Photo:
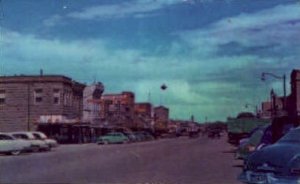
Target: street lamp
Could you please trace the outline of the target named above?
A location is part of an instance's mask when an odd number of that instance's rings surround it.
[[[261,80],[264,81],[266,80],[266,76],[268,75],[274,78],[278,79],[282,79],[283,81],[283,91],[284,95],[283,104],[283,109],[285,110],[286,105],[285,101],[286,103],[286,75],[284,74],[283,76],[279,76],[272,73],[267,72],[263,72],[261,75]]]

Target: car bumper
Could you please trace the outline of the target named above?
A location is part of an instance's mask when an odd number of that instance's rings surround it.
[[[234,156],[236,158],[234,159],[246,160],[247,158],[250,154],[249,153],[245,153],[237,151]]]
[[[300,177],[280,177],[276,176],[272,173],[257,173],[250,171],[245,171],[238,176],[238,180],[244,183],[251,184],[300,184]]]

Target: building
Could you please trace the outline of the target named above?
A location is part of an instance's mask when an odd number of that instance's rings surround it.
[[[101,107],[100,116],[105,125],[114,127],[119,126],[130,128],[136,127],[134,125],[134,111],[135,97],[134,93],[130,92],[123,92],[119,94],[106,94],[102,95],[101,100]]]
[[[293,70],[291,74],[291,93],[289,105],[289,111],[291,115],[295,117],[299,117],[300,115],[300,70]]]
[[[82,106],[83,92],[85,85],[74,81],[70,78],[60,75],[43,75],[41,72],[41,75],[36,75],[28,76],[24,75],[8,76],[0,76],[0,131],[14,131],[35,130],[39,124],[60,123],[66,123],[77,122],[81,120],[83,110]]]
[[[101,121],[100,115],[101,101],[101,97],[104,90],[104,87],[102,83],[99,82],[92,85],[87,86],[84,88],[83,95],[83,116],[82,121],[85,122],[90,123],[94,125],[100,125]]]
[[[136,120],[134,120],[137,127],[138,128],[148,128],[148,129],[152,128],[152,107],[151,103],[137,103],[134,105],[135,119]]]
[[[272,104],[272,102],[270,101],[264,101],[266,102],[262,102],[261,105],[261,109],[258,114],[259,114],[259,117],[262,118],[267,119],[271,118]]]
[[[169,120],[169,109],[167,107],[161,106],[159,106],[154,108],[154,113],[155,127],[156,129],[160,129],[162,130],[167,129]]]

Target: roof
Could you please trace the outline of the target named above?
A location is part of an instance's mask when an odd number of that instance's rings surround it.
[[[30,83],[49,82],[57,82],[73,84],[81,86],[85,86],[85,85],[75,81],[70,78],[63,75],[15,75],[13,76],[0,76],[0,83]]]
[[[300,80],[300,70],[298,69],[294,69],[293,71],[292,69],[291,77],[291,81],[296,80]]]

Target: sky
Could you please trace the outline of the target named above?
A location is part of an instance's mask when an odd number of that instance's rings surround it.
[[[95,81],[101,81],[105,87],[105,93],[120,93],[124,91],[131,91],[135,93],[136,102],[150,102],[155,105],[163,105],[170,108],[170,117],[174,119],[189,119],[193,115],[196,121],[200,122],[221,120],[225,121],[228,116],[236,116],[239,111],[252,111],[263,101],[270,100],[270,90],[273,89],[277,95],[283,95],[283,80],[267,76],[265,81],[260,80],[262,72],[269,72],[281,77],[287,75],[287,92],[290,93],[290,74],[293,69],[300,69],[299,59],[300,43],[300,0],[294,0],[0,0],[0,75],[38,75],[41,68],[45,74],[65,75],[79,82],[91,84]],[[163,83],[168,87],[165,91],[160,88]]]

